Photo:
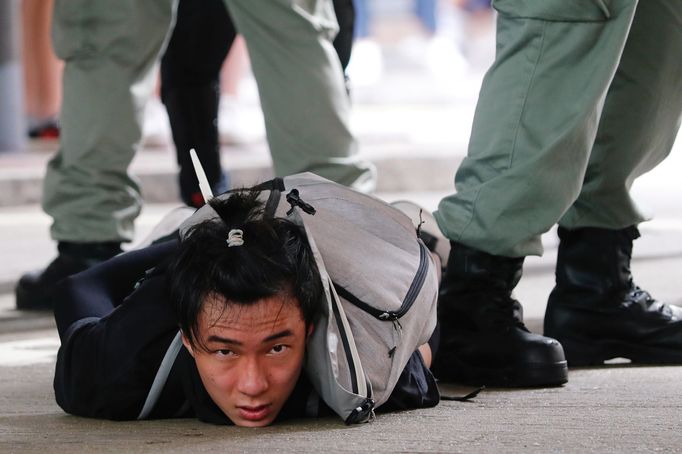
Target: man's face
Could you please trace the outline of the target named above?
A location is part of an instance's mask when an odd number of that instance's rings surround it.
[[[198,317],[197,344],[206,346],[206,350],[199,348],[192,349],[184,335],[183,342],[194,358],[202,381],[211,398],[233,423],[239,426],[259,427],[271,424],[282,408],[297,383],[303,364],[307,332],[298,301],[295,297],[287,295],[276,295],[249,305],[229,304],[226,308],[221,300],[211,299],[207,301]]]

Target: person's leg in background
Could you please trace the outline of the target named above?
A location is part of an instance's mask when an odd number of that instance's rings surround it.
[[[51,235],[58,243],[59,256],[43,271],[22,276],[16,288],[17,307],[23,309],[50,308],[50,292],[56,282],[120,252],[120,243],[133,240],[133,221],[140,212],[142,200],[138,184],[128,172],[128,167],[140,142],[143,107],[154,86],[156,62],[173,22],[175,7],[175,0],[117,1],[115,7],[109,0],[87,1],[64,0],[55,2],[53,21],[53,36],[56,53],[65,63],[63,81],[60,148],[48,165],[43,187],[43,208],[53,219]]]
[[[355,20],[356,14],[353,0],[333,0],[334,11],[339,25],[339,31],[333,41],[333,45],[339,58],[344,75],[344,79],[346,82],[346,89],[349,93],[348,80],[345,72],[350,60],[352,51],[354,36]]]
[[[415,14],[419,19],[425,31],[430,35],[435,35],[437,28],[437,16],[436,12],[437,4],[437,0],[415,0]]]
[[[353,0],[354,8],[355,12],[353,54],[346,71],[351,84],[357,86],[367,86],[378,82],[382,75],[384,66],[382,52],[381,48],[372,35],[372,24],[374,12],[368,0]]]
[[[257,121],[258,115],[251,111],[252,107],[243,99],[242,88],[242,82],[250,74],[250,63],[247,48],[242,36],[237,35],[222,65],[220,76],[220,98],[218,120],[219,140],[222,145],[237,145],[250,143],[264,136],[264,127],[262,123],[262,112],[259,112],[261,121]],[[352,0],[334,0],[335,9],[339,21],[340,31],[334,41],[334,46],[341,61],[344,72],[349,60],[352,48],[354,15]]]
[[[355,13],[355,18],[353,30],[355,39],[361,39],[369,37],[370,33],[370,29],[371,15],[368,7],[367,0],[353,0]]]
[[[167,109],[173,135],[179,167],[179,184],[181,198],[186,205],[199,207],[204,203],[189,153],[190,148],[195,148],[214,195],[228,190],[227,178],[221,167],[218,134],[218,111],[220,95],[220,68],[235,38],[235,31],[223,0],[179,0],[176,25],[161,63],[161,98]]]
[[[331,0],[297,1],[274,0],[265,2],[249,2],[226,0],[229,12],[239,33],[245,37],[259,91],[265,119],[267,136],[276,174],[280,176],[309,171],[339,183],[364,191],[371,191],[375,186],[376,172],[372,164],[359,158],[356,141],[349,128],[350,102],[346,92],[340,61],[331,43],[338,29]]]
[[[607,91],[619,62],[635,10],[636,0],[623,0],[608,7],[601,1],[574,3],[556,0],[533,3],[499,0],[493,3],[498,11],[496,60],[484,79],[476,111],[468,155],[457,172],[455,182],[457,193],[442,200],[435,215],[440,228],[451,241],[452,247],[439,297],[439,315],[442,331],[440,352],[433,367],[440,378],[490,385],[513,386],[556,385],[567,381],[566,363],[561,345],[556,341],[527,331],[523,323],[521,305],[511,295],[521,276],[524,256],[542,254],[540,235],[550,229],[578,197]]]
[[[50,40],[50,28],[53,5],[53,0],[22,0],[22,44],[23,64],[25,80],[25,101],[29,136],[35,138],[55,138],[59,137],[58,114],[61,102],[61,82],[62,64],[55,56]]]
[[[236,145],[248,143],[265,137],[260,116],[253,120],[253,115],[245,115],[244,111],[253,108],[242,100],[241,87],[243,81],[250,71],[250,65],[248,53],[243,37],[237,34],[222,66],[220,74],[220,98],[218,120],[219,140],[222,145]]]
[[[556,272],[557,284],[550,297],[545,319],[545,334],[557,338],[563,345],[570,366],[601,364],[605,360],[617,357],[629,358],[632,362],[657,363],[682,363],[682,309],[658,302],[634,283],[630,270],[633,240],[640,236],[636,225],[646,220],[630,196],[630,188],[637,177],[653,168],[670,153],[682,120],[682,3],[662,0],[639,1],[634,20],[618,70],[608,92],[580,196],[559,222],[560,244]]]

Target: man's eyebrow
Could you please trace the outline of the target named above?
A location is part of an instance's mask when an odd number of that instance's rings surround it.
[[[235,345],[240,346],[244,344],[239,341],[233,339],[221,337],[216,335],[212,335],[208,337],[207,342],[216,342],[224,344]],[[261,343],[267,343],[284,337],[293,336],[293,331],[286,329],[282,331],[271,335],[264,339]]]
[[[282,331],[271,335],[264,339],[263,342],[264,343],[270,342],[284,337],[293,336],[293,332],[290,329],[286,329]]]
[[[242,342],[235,340],[218,336],[216,335],[212,335],[206,340],[209,342],[215,342],[240,346],[243,345]]]

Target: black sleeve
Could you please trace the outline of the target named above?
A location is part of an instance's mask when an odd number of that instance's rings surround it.
[[[440,395],[435,378],[424,362],[420,352],[417,350],[412,354],[388,400],[378,408],[377,412],[384,412],[406,410],[411,409],[432,407],[437,405],[440,399]]]
[[[145,277],[147,271],[163,263],[177,249],[178,243],[176,239],[138,250],[127,252],[65,279],[58,284],[53,294],[54,314],[60,336],[63,340],[64,334],[72,324],[82,319],[92,317],[103,317],[108,314],[134,291],[136,283]]]
[[[83,416],[113,419],[135,419],[141,408],[165,352],[178,330],[177,319],[169,301],[167,277],[162,272],[146,279],[133,291],[134,283],[150,268],[166,258],[174,248],[174,244],[162,244],[122,255],[69,279],[58,291],[59,304],[81,307],[83,317],[71,324],[63,334],[62,345],[59,350],[55,372],[54,386],[56,401],[66,412]],[[89,304],[95,304],[99,308],[109,305],[109,313],[103,315],[87,314]],[[178,398],[178,406],[183,402]]]

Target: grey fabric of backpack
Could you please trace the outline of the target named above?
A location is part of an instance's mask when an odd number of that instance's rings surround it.
[[[265,205],[265,215],[288,218],[304,228],[317,263],[325,292],[324,314],[316,326],[307,347],[305,370],[321,399],[348,424],[366,422],[373,417],[375,409],[388,399],[411,355],[421,345],[427,343],[436,325],[436,306],[438,290],[437,266],[423,242],[419,239],[413,222],[402,212],[378,199],[355,191],[310,173],[302,173],[259,185]],[[218,215],[206,204],[180,226],[181,239],[190,226]],[[228,193],[216,197],[230,197]]]

